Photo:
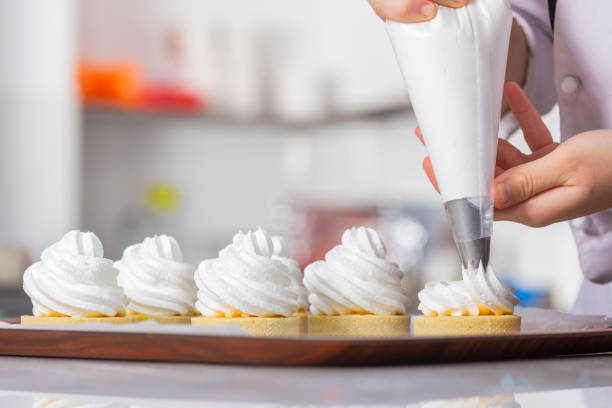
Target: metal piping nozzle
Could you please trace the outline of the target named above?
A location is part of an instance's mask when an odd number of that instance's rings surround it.
[[[458,249],[464,268],[471,266],[477,269],[481,262],[486,269],[490,255],[490,243],[492,231],[493,219],[493,204],[488,197],[470,197],[446,202],[445,207],[447,215],[450,221],[454,239]]]

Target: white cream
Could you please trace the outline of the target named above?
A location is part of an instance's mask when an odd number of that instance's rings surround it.
[[[122,289],[117,285],[118,270],[113,267],[113,262],[105,258],[102,244],[96,235],[90,232],[83,233],[75,230],[64,235],[61,240],[55,243],[43,251],[40,261],[33,264],[23,274],[23,289],[32,300],[34,316],[56,316],[87,317],[124,315],[127,301]]]
[[[187,315],[195,313],[195,303],[197,289],[194,282],[194,266],[183,261],[182,252],[175,238],[165,235],[146,237],[143,242],[125,248],[122,259],[114,264],[119,271],[118,283],[124,290],[130,301],[128,311],[153,315]]]
[[[465,285],[463,281],[442,281],[427,283],[424,288],[418,293],[419,303],[418,309],[426,316],[465,316],[463,315],[475,316],[479,315],[479,310],[478,305]]]
[[[198,288],[196,307],[204,316],[217,317],[245,316],[290,316],[299,311],[298,296],[295,286],[295,281],[285,263],[275,257],[273,238],[261,229],[244,233],[240,232],[234,236],[232,243],[219,252],[219,258],[205,260],[199,266],[195,274],[195,282]]]
[[[494,175],[498,132],[505,72],[512,18],[510,6],[507,0],[470,0],[466,6],[458,9],[439,7],[437,16],[427,23],[407,24],[387,21],[387,30],[395,51],[417,119],[422,131],[444,203],[461,198],[486,197]]]
[[[519,303],[519,299],[514,295],[514,288],[499,280],[490,266],[485,270],[482,264],[477,268],[464,268],[462,274],[464,280],[449,282],[444,281],[425,284],[425,288],[419,292],[418,296],[420,303],[418,308],[425,316],[467,316],[490,315],[503,315],[512,314],[515,306]]]
[[[310,313],[320,315],[364,314],[389,315],[404,314],[409,300],[401,286],[402,273],[395,264],[386,259],[386,248],[376,231],[370,228],[360,227],[346,230],[342,236],[341,244],[331,249],[325,256],[325,261],[317,261],[304,268],[304,284],[309,291]]]

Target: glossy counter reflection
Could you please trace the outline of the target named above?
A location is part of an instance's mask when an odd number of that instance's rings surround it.
[[[77,395],[66,396],[46,395],[28,395],[6,392],[0,398],[0,406],[15,408],[145,408],[164,408],[221,407],[247,407],[268,408],[293,407],[297,408],[340,407],[364,408],[368,407],[377,408],[526,408],[544,407],[553,405],[557,408],[571,407],[575,408],[590,407],[606,407],[612,396],[612,387],[543,392],[523,393],[505,395],[479,396],[464,398],[424,401],[407,404],[350,404],[346,405],[338,404],[312,405],[288,404],[234,403],[200,400],[202,401],[159,400],[107,397],[97,397]]]
[[[0,398],[28,397],[30,405],[32,396],[59,397],[83,400],[88,395],[102,401],[133,404],[137,401],[137,406],[187,406],[254,406],[417,406],[430,401],[455,403],[457,399],[471,398],[478,396],[514,395],[516,402],[523,406],[533,406],[532,393],[542,393],[541,398],[571,402],[576,406],[596,406],[600,400],[612,400],[612,391],[602,388],[612,386],[612,354],[592,356],[519,361],[391,367],[322,368],[258,367],[219,365],[80,360],[73,359],[0,357]],[[0,407],[25,406],[12,404],[0,400]],[[564,405],[555,404],[555,408],[560,408]]]

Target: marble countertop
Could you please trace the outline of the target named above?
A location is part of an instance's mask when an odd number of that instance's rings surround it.
[[[435,406],[472,406],[473,399],[456,400],[462,398],[499,395],[515,404],[502,406],[542,406],[548,399],[559,400],[555,407],[607,406],[602,404],[612,400],[612,354],[584,357],[570,357],[538,360],[395,367],[343,368],[281,368],[162,363],[128,362],[12,357],[0,357],[0,406],[31,406],[33,396],[61,396],[68,399],[116,401],[132,406],[162,406],[200,406],[204,403],[220,406],[301,406],[348,405],[371,406],[429,406],[424,402],[435,400]]]

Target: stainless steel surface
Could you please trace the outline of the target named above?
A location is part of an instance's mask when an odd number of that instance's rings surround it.
[[[456,243],[463,266],[467,268],[469,266],[476,268],[478,268],[480,263],[486,268],[488,264],[490,256],[490,237],[485,238],[481,238],[473,241],[457,242]]]
[[[455,242],[457,245],[462,262],[464,267],[473,266],[477,268],[482,261],[485,268],[488,264],[490,252],[490,238],[492,234],[493,216],[493,202],[487,197],[470,197],[468,198],[460,199],[449,201],[444,204]]]
[[[6,396],[12,393],[58,394],[64,395],[127,398],[144,398],[152,400],[178,400],[186,402],[220,402],[230,404],[323,405],[328,404],[342,405],[357,404],[365,406],[387,404],[410,404],[433,400],[528,393],[570,390],[610,386],[612,382],[612,354],[589,357],[448,365],[366,368],[282,368],[122,362],[0,357],[0,387]]]

